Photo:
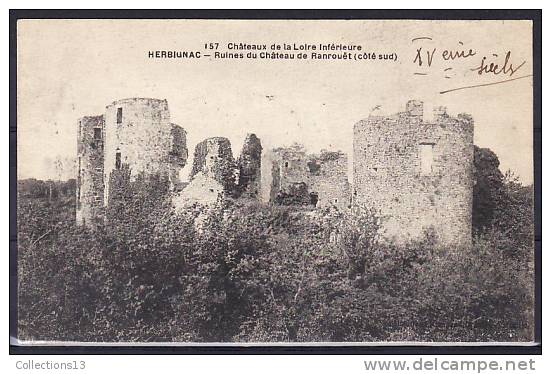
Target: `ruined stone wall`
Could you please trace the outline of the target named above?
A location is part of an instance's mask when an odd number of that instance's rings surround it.
[[[275,202],[278,195],[282,192],[286,193],[296,189],[297,185],[307,182],[308,176],[308,169],[307,164],[308,158],[306,153],[302,146],[297,145],[286,148],[278,148],[273,150],[272,165],[272,177],[270,193],[270,201]]]
[[[189,181],[182,190],[173,195],[173,204],[177,211],[187,209],[195,204],[206,205],[211,205],[230,195],[233,196],[237,194],[237,167],[232,153],[230,141],[226,138],[222,137],[212,137],[204,140],[196,145],[194,153],[194,158]]]
[[[399,243],[421,236],[425,230],[432,228],[441,243],[453,245],[469,245],[471,241],[472,211],[473,121],[469,115],[459,115],[456,119],[447,115],[444,108],[436,108],[433,123],[424,122],[422,103],[412,101],[407,104],[406,111],[390,116],[372,116],[354,125],[354,174],[353,204],[373,207],[381,216],[385,236]],[[432,154],[428,162],[426,156]]]
[[[187,134],[185,130],[180,126],[175,124],[171,124],[171,134],[172,148],[169,153],[170,180],[173,185],[177,185],[181,182],[180,179],[180,173],[181,169],[185,167],[188,156],[188,151],[186,143],[187,139]]]
[[[261,168],[262,146],[259,138],[254,134],[248,134],[246,137],[241,154],[238,161],[239,179],[238,185],[239,193],[242,197],[260,199],[261,183]]]
[[[322,153],[311,158],[307,164],[309,168],[309,189],[317,194],[318,199],[316,207],[325,208],[332,206],[342,210],[350,207],[350,188],[348,178],[348,163],[347,156],[343,153],[322,151]]]
[[[76,194],[76,223],[82,225],[93,226],[103,218],[104,194],[104,169],[103,171],[104,159],[103,155],[104,149],[104,116],[86,116],[78,119],[77,146],[77,171]]]
[[[292,194],[298,191],[307,191],[307,196],[297,196],[294,200],[301,203],[308,201],[311,205],[322,208],[333,206],[342,209],[348,208],[350,204],[350,194],[349,190],[347,158],[345,154],[338,152],[323,151],[318,155],[309,155],[299,144],[291,147],[274,149],[272,160],[272,175],[270,197],[271,202],[277,202],[278,196]],[[301,186],[306,185],[306,190]]]
[[[145,176],[158,174],[162,177],[168,177],[172,183],[177,182],[177,176],[187,157],[187,149],[185,149],[185,132],[171,123],[167,100],[144,98],[130,98],[116,101],[106,107],[105,120],[105,143],[104,180],[109,181],[111,172],[116,169],[120,169],[124,165],[129,168],[132,181],[141,173]],[[105,188],[104,200],[108,202],[109,190],[108,183]]]
[[[237,185],[237,167],[232,153],[230,141],[226,138],[222,137],[212,137],[205,140],[197,144],[195,149],[193,165],[190,177],[192,181],[197,174],[202,173],[223,185],[226,192],[233,192]]]
[[[173,204],[177,211],[181,211],[187,209],[195,204],[211,206],[222,199],[227,195],[223,185],[215,179],[203,173],[197,173],[194,177],[184,188],[173,196],[172,200]]]

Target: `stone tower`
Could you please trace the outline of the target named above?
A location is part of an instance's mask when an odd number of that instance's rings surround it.
[[[143,98],[131,98],[116,101],[106,107],[106,113],[100,116],[84,117],[80,119],[77,143],[78,153],[77,198],[77,223],[87,225],[91,222],[101,222],[104,215],[104,209],[109,203],[110,181],[117,180],[112,173],[120,170],[120,174],[128,177],[131,181],[140,176],[145,177],[156,176],[168,181],[171,187],[179,183],[180,170],[185,166],[188,154],[186,146],[186,133],[183,128],[170,122],[170,114],[166,100]]]
[[[260,198],[261,168],[262,146],[259,138],[254,134],[247,134],[240,157],[238,161],[239,177],[238,188],[242,196],[256,199]]]
[[[398,243],[421,237],[426,230],[433,230],[441,244],[452,245],[470,245],[472,224],[473,162],[473,120],[469,115],[461,114],[457,117],[450,117],[442,106],[434,109],[434,120],[429,122],[423,120],[423,103],[419,101],[408,101],[405,111],[389,116],[372,116],[355,124],[354,128],[353,193],[353,204],[374,208],[381,218],[384,235]]]
[[[76,224],[93,226],[102,219],[103,215],[104,197],[104,180],[103,176],[104,160],[103,154],[104,150],[104,120],[103,116],[86,116],[78,119],[77,146],[77,167],[76,200]]]
[[[172,186],[179,182],[178,176],[187,159],[187,150],[185,145],[186,135],[184,130],[180,127],[171,123],[167,100],[147,98],[131,98],[116,101],[106,107],[105,120],[105,141],[104,180],[109,182],[112,171],[124,168],[129,170],[131,181],[139,175],[146,177],[156,175],[168,179]],[[109,202],[109,183],[105,184],[104,201]]]

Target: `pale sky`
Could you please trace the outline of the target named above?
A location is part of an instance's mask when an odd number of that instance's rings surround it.
[[[57,158],[70,159],[76,157],[77,119],[82,116],[102,114],[106,106],[115,100],[130,97],[150,97],[168,100],[172,121],[184,127],[188,134],[189,166],[195,144],[207,137],[224,136],[230,139],[235,157],[240,152],[246,133],[253,132],[260,136],[264,149],[298,142],[314,153],[322,148],[345,151],[352,163],[352,131],[354,123],[368,116],[376,105],[382,106],[377,114],[400,112],[409,98],[423,100],[427,105],[447,105],[449,114],[470,113],[475,120],[475,144],[493,149],[500,158],[502,172],[510,168],[525,183],[532,183],[532,77],[523,78],[505,83],[439,94],[440,91],[466,86],[491,83],[532,74],[532,27],[529,21],[248,21],[157,20],[19,20],[18,26],[18,178],[57,178],[51,162]],[[365,52],[397,54],[398,62],[379,60],[357,61],[272,60],[148,59],[149,50],[203,51],[206,42],[218,42],[224,52],[228,43],[270,44],[277,43],[336,43],[361,45]],[[515,67],[526,61],[512,76],[500,73],[478,74],[474,70],[485,56],[501,66],[507,51],[511,51],[509,61]],[[417,47],[437,49],[431,68],[414,63]],[[442,60],[442,50],[458,48],[476,50],[475,56],[448,61]],[[429,36],[432,40],[411,40]]]

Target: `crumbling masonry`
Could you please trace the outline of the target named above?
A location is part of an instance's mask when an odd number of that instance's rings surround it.
[[[248,134],[245,140],[241,154],[238,161],[239,177],[238,185],[239,187],[239,194],[244,197],[255,198],[259,198],[261,187],[261,168],[262,146],[259,138],[254,134]]]
[[[190,177],[190,181],[178,195],[174,200],[176,208],[184,209],[191,205],[196,204],[209,205],[215,203],[220,199],[233,193],[236,188],[236,166],[233,156],[230,142],[227,138],[221,137],[212,137],[204,140],[196,145],[194,155],[193,166]]]
[[[221,137],[208,138],[197,144],[189,181],[180,182],[179,175],[188,158],[185,129],[171,123],[167,100],[133,98],[116,101],[108,106],[104,115],[81,118],[78,123],[77,223],[85,225],[103,221],[105,207],[109,204],[110,182],[117,172],[129,174],[131,179],[140,176],[160,176],[169,181],[175,207],[182,210],[196,204],[210,205],[224,198],[266,200],[274,204],[309,206],[324,209],[331,208],[345,210],[361,206],[372,208],[381,220],[383,234],[394,242],[403,243],[420,237],[431,230],[442,244],[469,245],[471,238],[472,212],[473,122],[469,115],[461,114],[456,118],[448,115],[445,108],[439,107],[434,110],[434,121],[423,118],[423,102],[411,100],[407,103],[405,111],[389,116],[372,116],[355,124],[353,142],[353,186],[349,184],[347,155],[339,151],[322,151],[318,154],[310,154],[299,144],[263,152],[260,139],[255,134],[248,134],[239,157],[234,159],[229,139]]]
[[[101,220],[105,206],[108,204],[113,174],[120,170],[130,173],[130,181],[139,176],[145,177],[156,176],[167,179],[172,186],[179,182],[179,174],[187,159],[186,132],[179,126],[171,123],[167,101],[148,98],[130,98],[116,101],[106,107],[105,115],[83,118],[79,120],[79,133],[77,141],[78,153],[77,200],[77,223],[83,225],[93,225]]]
[[[363,205],[374,209],[380,215],[385,236],[398,243],[422,237],[426,231],[434,231],[440,243],[454,245],[469,245],[471,240],[473,178],[473,121],[469,115],[461,114],[456,118],[449,116],[443,106],[434,109],[434,120],[429,122],[423,119],[423,103],[418,101],[408,101],[405,111],[389,116],[372,116],[354,125],[353,205]]]
[[[259,199],[260,188],[262,147],[259,138],[254,134],[248,134],[245,140],[241,154],[237,161],[234,159],[230,142],[227,138],[221,137],[208,138],[197,144],[194,155],[194,160],[189,183],[174,197],[173,202],[177,209],[185,209],[195,204],[210,205],[224,198],[240,198]]]
[[[104,116],[86,116],[78,119],[77,146],[77,162],[76,205],[76,220],[78,224],[95,224],[102,220],[103,216],[104,196],[104,178],[103,174],[104,166]]]
[[[347,156],[341,152],[322,151],[318,154],[307,154],[302,145],[296,144],[290,147],[274,149],[271,156],[272,161],[270,195],[270,202],[286,205],[292,204],[307,205],[323,208],[334,207],[338,209],[345,209],[350,207],[349,183],[347,173],[348,169]]]
[[[186,165],[188,154],[186,143],[186,132],[181,126],[171,123],[167,100],[146,98],[131,98],[116,101],[106,107],[105,115],[79,118],[77,140],[78,160],[76,224],[94,227],[105,220],[105,209],[112,199],[117,199],[117,194],[112,193],[113,188],[124,188],[123,184],[153,177],[169,181],[169,191],[175,192],[173,200],[176,207],[188,206],[195,203],[210,204],[224,197],[258,198],[260,187],[260,168],[262,148],[259,138],[252,134],[247,135],[240,158],[236,161],[233,157],[230,143],[228,139],[220,137],[206,139],[198,144],[195,149],[193,166],[189,182],[181,182],[179,177],[181,169]]]

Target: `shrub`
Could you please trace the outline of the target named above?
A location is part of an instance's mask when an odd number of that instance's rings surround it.
[[[493,215],[502,216],[510,208],[510,222],[495,220],[477,233],[472,248],[440,248],[429,233],[421,240],[401,246],[380,243],[378,219],[372,211],[360,210],[344,213],[334,209],[314,210],[298,206],[275,206],[244,200],[226,200],[211,208],[195,207],[178,215],[172,211],[163,178],[127,184],[122,173],[118,190],[111,191],[119,198],[107,211],[108,225],[93,231],[74,226],[74,200],[24,199],[19,200],[18,225],[19,335],[24,339],[98,341],[149,341],[238,342],[386,341],[403,340],[426,341],[515,341],[532,339],[533,288],[529,231],[523,223],[529,221],[530,201],[525,189],[513,180],[505,178],[508,200]]]

